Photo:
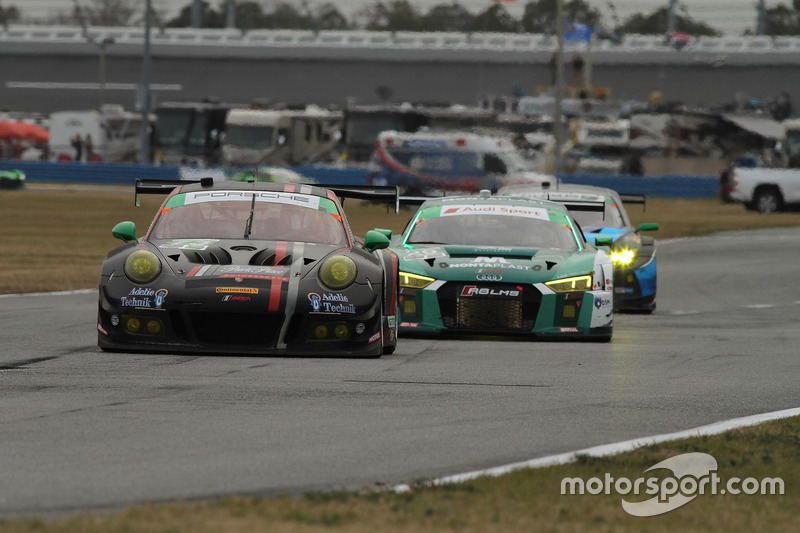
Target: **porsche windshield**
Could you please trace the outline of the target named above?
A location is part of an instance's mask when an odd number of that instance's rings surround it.
[[[206,239],[244,239],[298,241],[343,245],[347,242],[345,229],[336,205],[332,200],[315,196],[290,193],[263,191],[200,191],[189,193],[177,194],[168,200],[156,222],[151,233],[153,239],[201,238]]]
[[[562,250],[578,250],[580,246],[566,216],[560,221],[551,221],[544,209],[535,210],[535,216],[529,212],[519,215],[514,215],[495,208],[496,213],[467,213],[455,211],[466,206],[453,206],[442,209],[442,216],[425,217],[425,212],[421,213],[409,233],[406,244],[438,244],[521,247],[528,248],[544,248]]]

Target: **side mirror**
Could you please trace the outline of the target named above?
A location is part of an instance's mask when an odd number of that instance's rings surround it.
[[[595,244],[596,246],[611,247],[613,244],[614,239],[610,236],[598,236],[595,240]]]
[[[391,239],[392,235],[392,230],[390,229],[378,228],[374,228],[374,231],[378,232],[384,235],[389,239]]]
[[[637,228],[636,232],[649,231],[655,231],[659,229],[659,224],[657,223],[643,223]]]
[[[112,230],[112,235],[116,238],[121,240],[126,243],[131,242],[137,240],[136,236],[136,232],[135,223],[131,221],[124,221],[116,224]]]
[[[389,238],[384,234],[379,231],[373,230],[369,230],[366,234],[363,246],[362,246],[366,251],[371,252],[380,249],[386,249],[389,245]]]

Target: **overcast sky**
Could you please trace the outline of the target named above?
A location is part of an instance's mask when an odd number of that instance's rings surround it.
[[[684,7],[691,18],[707,24],[729,35],[741,35],[745,29],[755,29],[756,19],[756,11],[755,6],[759,0],[680,0],[678,5]],[[610,24],[612,20],[612,11],[608,6],[612,3],[621,22],[636,12],[648,14],[661,7],[670,5],[668,0],[587,0],[590,5],[598,8]],[[1,0],[3,6],[15,5],[26,17],[41,19],[59,12],[68,13],[72,10],[75,0]],[[374,5],[378,0],[306,0],[312,8],[328,2],[334,3],[347,17],[366,6]],[[191,4],[191,0],[151,0],[152,5],[168,18],[172,18],[184,7]],[[495,0],[458,0],[458,2],[473,13],[486,9]],[[528,0],[517,0],[503,4],[516,19],[521,15]],[[411,4],[423,12],[427,11],[430,7],[448,2],[450,0],[409,0]],[[293,4],[302,5],[301,0],[257,0],[267,11],[278,1],[288,1]],[[766,7],[773,8],[780,4],[791,5],[791,0],[765,0]],[[212,6],[218,7],[225,0],[209,0]],[[93,0],[77,0],[81,5],[90,6]],[[145,0],[136,0],[143,5]]]

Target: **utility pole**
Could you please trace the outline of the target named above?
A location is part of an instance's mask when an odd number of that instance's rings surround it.
[[[99,101],[99,108],[101,111],[105,103],[106,68],[106,47],[109,45],[114,44],[115,40],[113,37],[106,37],[98,43],[100,51],[100,68]]]
[[[202,11],[202,0],[193,0],[191,12],[191,27],[196,29],[201,27]]]
[[[668,12],[667,29],[667,36],[675,30],[675,9],[677,5],[677,0],[670,0],[669,8]]]
[[[150,61],[151,57],[150,48],[151,18],[151,0],[146,0],[144,43],[142,83],[140,91],[140,95],[142,102],[142,116],[140,138],[140,150],[139,159],[140,163],[145,164],[149,163],[150,142],[149,119],[151,103],[150,94]]]
[[[758,15],[757,20],[757,35],[766,35],[766,11],[765,0],[759,0],[757,8]]]
[[[563,0],[557,0],[556,26],[557,44],[555,60],[556,64],[556,73],[555,104],[553,120],[553,128],[555,140],[555,157],[553,167],[553,173],[556,174],[561,170],[562,158],[562,147],[564,143],[562,127],[562,103],[564,82],[563,69],[563,58],[564,32],[565,26],[563,8]]]
[[[236,17],[235,0],[228,0],[227,4],[226,21],[226,28],[232,29],[236,27]]]

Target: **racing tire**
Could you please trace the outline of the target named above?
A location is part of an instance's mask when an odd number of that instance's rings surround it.
[[[756,191],[753,202],[756,210],[762,214],[772,214],[782,209],[782,199],[780,193],[777,189],[770,187],[766,187]]]
[[[394,353],[396,349],[397,345],[398,331],[397,321],[397,317],[399,317],[399,307],[396,307],[395,312],[395,316],[396,318],[394,332],[395,344],[391,346],[387,346],[383,347],[382,352],[383,355],[390,355]]]

